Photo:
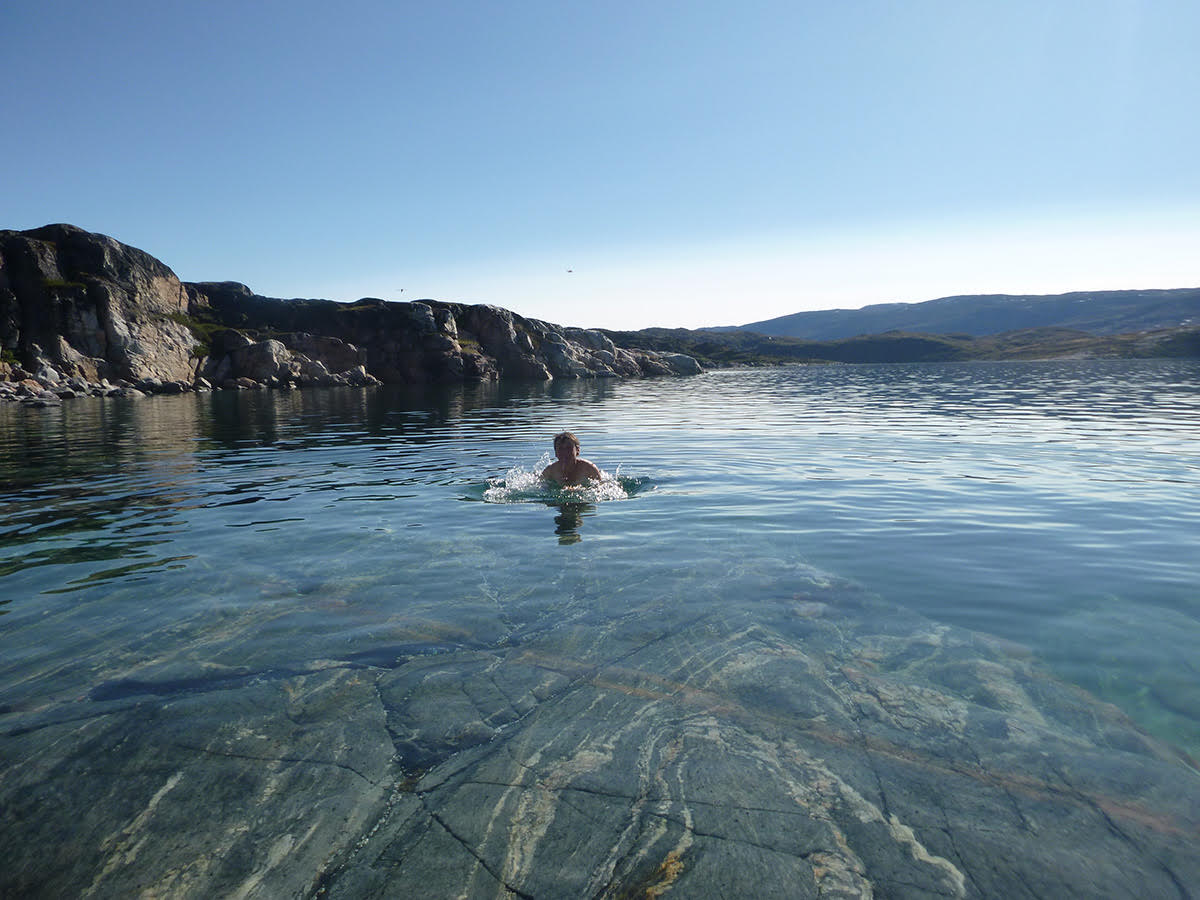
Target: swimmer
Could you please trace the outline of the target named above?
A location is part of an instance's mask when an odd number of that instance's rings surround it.
[[[580,442],[571,432],[562,432],[554,437],[553,443],[557,462],[553,463],[542,472],[541,478],[566,486],[583,485],[592,480],[598,481],[602,478],[600,470],[591,462],[580,457]]]

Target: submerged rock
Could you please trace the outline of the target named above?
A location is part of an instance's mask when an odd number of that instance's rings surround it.
[[[1184,896],[1200,879],[1200,780],[1190,759],[1140,733],[1118,712],[976,635],[931,623],[845,585],[798,577],[766,601],[697,585],[678,598],[589,597],[540,609],[500,605],[453,611],[420,625],[400,614],[387,630],[400,638],[345,647],[337,655],[230,667],[202,661],[223,659],[264,626],[279,629],[274,608],[221,616],[211,628],[172,624],[169,640],[191,630],[192,641],[147,661],[95,660],[96,681],[84,696],[66,690],[9,706],[0,718],[3,755],[0,892],[6,895],[428,897],[560,896],[823,897]]]

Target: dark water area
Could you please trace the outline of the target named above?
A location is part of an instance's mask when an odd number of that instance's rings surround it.
[[[1190,871],[1171,847],[1200,839],[1196,756],[1200,756],[1200,362],[1171,360],[815,367],[719,372],[684,379],[199,395],[66,403],[59,409],[0,408],[0,799],[10,811],[2,838],[18,850],[0,893],[119,895],[133,884],[171,895],[385,895],[440,868],[456,873],[430,896],[607,896],[638,889],[727,897],[749,857],[722,857],[712,834],[752,850],[768,884],[804,885],[788,895],[900,893],[899,884],[951,895],[1053,895],[1058,879],[1101,877],[1092,851],[1047,844],[1020,863],[979,837],[997,814],[984,794],[935,822],[919,792],[958,776],[1019,813],[1010,842],[1037,844],[1038,821],[1090,834],[1081,809],[1105,809],[1116,824],[1152,821],[1153,865],[1134,853],[1107,895],[1124,896]],[[569,427],[607,478],[582,492],[550,489],[538,481],[554,432]],[[201,835],[191,823],[217,777],[244,781]],[[799,814],[823,835],[786,849],[763,837]],[[301,774],[320,759],[350,781],[315,787]],[[133,787],[123,799],[89,773],[99,766]],[[611,792],[617,807],[586,808],[585,791]],[[258,803],[284,805],[270,828],[252,814]],[[341,818],[300,827],[313,804]],[[736,825],[753,807],[786,819]],[[720,810],[722,825],[697,826],[701,810]],[[173,851],[161,843],[170,832],[192,835]]]

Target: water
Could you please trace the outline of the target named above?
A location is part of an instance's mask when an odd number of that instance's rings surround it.
[[[1200,362],[1139,361],[812,367],[711,373],[692,379],[476,387],[421,392],[396,389],[199,395],[130,402],[74,402],[52,411],[0,406],[0,697],[8,708],[29,708],[94,689],[96,680],[184,650],[188,642],[246,608],[274,622],[219,665],[236,668],[265,657],[282,666],[404,641],[396,616],[436,620],[460,642],[493,638],[471,633],[479,604],[537,608],[611,594],[688,591],[699,571],[718,581],[760,562],[805,566],[859,583],[891,604],[1012,641],[1065,678],[1120,706],[1151,733],[1200,751],[1200,504]],[[582,492],[550,492],[536,482],[553,434],[567,426],[580,435],[585,453],[609,475],[604,485]]]
[[[713,373],[693,378],[465,387],[215,394],[0,409],[0,834],[12,856],[0,879],[5,895],[314,896],[357,896],[371,883],[384,895],[495,896],[497,878],[524,896],[658,894],[680,880],[681,896],[721,895],[723,880],[749,874],[782,893],[799,883],[864,895],[899,888],[960,895],[1142,895],[1194,880],[1200,713],[1200,444],[1200,361],[825,366]],[[541,484],[553,433],[573,429],[605,481],[578,491]]]

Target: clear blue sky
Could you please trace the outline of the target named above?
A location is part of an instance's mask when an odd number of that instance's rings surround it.
[[[111,235],[161,258],[185,280],[238,280],[267,295],[489,302],[560,324],[622,328],[739,324],[798,311],[955,294],[1200,286],[1200,4],[1193,0],[848,0],[399,2],[377,0],[229,2],[6,0],[0,10],[0,227],[21,229],[62,221]]]

